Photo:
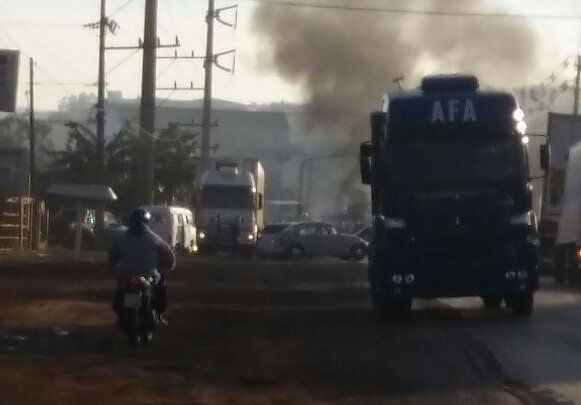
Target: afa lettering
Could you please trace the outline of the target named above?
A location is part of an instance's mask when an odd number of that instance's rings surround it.
[[[433,105],[431,123],[443,123],[466,122],[476,122],[477,120],[476,112],[472,100],[468,99],[464,100],[454,99],[450,99],[443,102],[440,100],[436,100]]]

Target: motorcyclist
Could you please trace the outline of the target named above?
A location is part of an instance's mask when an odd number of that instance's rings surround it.
[[[167,287],[165,279],[166,274],[175,268],[175,256],[170,246],[149,228],[151,216],[147,210],[138,207],[130,216],[128,229],[111,249],[109,253],[109,265],[115,269],[119,285],[114,297],[113,310],[120,316],[123,299],[123,284],[130,276],[153,276],[155,280],[153,291],[154,295],[154,306],[158,314],[159,320],[162,324],[167,325],[165,314],[167,303]]]

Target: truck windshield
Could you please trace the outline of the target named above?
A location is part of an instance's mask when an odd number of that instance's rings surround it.
[[[203,187],[201,194],[201,208],[212,209],[253,209],[254,206],[253,197],[250,186],[228,186],[208,185]]]
[[[456,141],[420,142],[409,144],[395,144],[390,146],[388,152],[388,166],[390,182],[397,184],[464,184],[477,182],[506,181],[522,181],[527,175],[525,155],[523,146],[519,139],[509,139],[490,141],[476,141],[460,142]]]

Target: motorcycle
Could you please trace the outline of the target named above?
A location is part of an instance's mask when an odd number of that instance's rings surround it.
[[[130,345],[136,346],[140,343],[144,345],[151,343],[153,336],[153,332],[158,324],[158,319],[154,304],[154,299],[153,288],[155,281],[154,277],[133,276],[126,281],[123,287],[123,299],[120,317],[120,326],[127,336]]]

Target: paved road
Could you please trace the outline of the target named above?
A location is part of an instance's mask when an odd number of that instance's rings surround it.
[[[466,404],[554,404],[575,398],[581,402],[581,364],[579,358],[581,297],[574,293],[548,286],[539,296],[538,310],[530,320],[512,318],[509,312],[485,313],[477,300],[450,300],[416,303],[413,318],[404,322],[387,322],[372,315],[368,298],[365,265],[335,261],[295,263],[252,263],[195,259],[182,264],[171,280],[172,304],[169,329],[158,332],[154,346],[146,350],[130,349],[113,327],[109,306],[111,282],[105,269],[99,263],[72,268],[44,263],[33,266],[20,262],[0,270],[0,390],[11,404],[172,404]]]

